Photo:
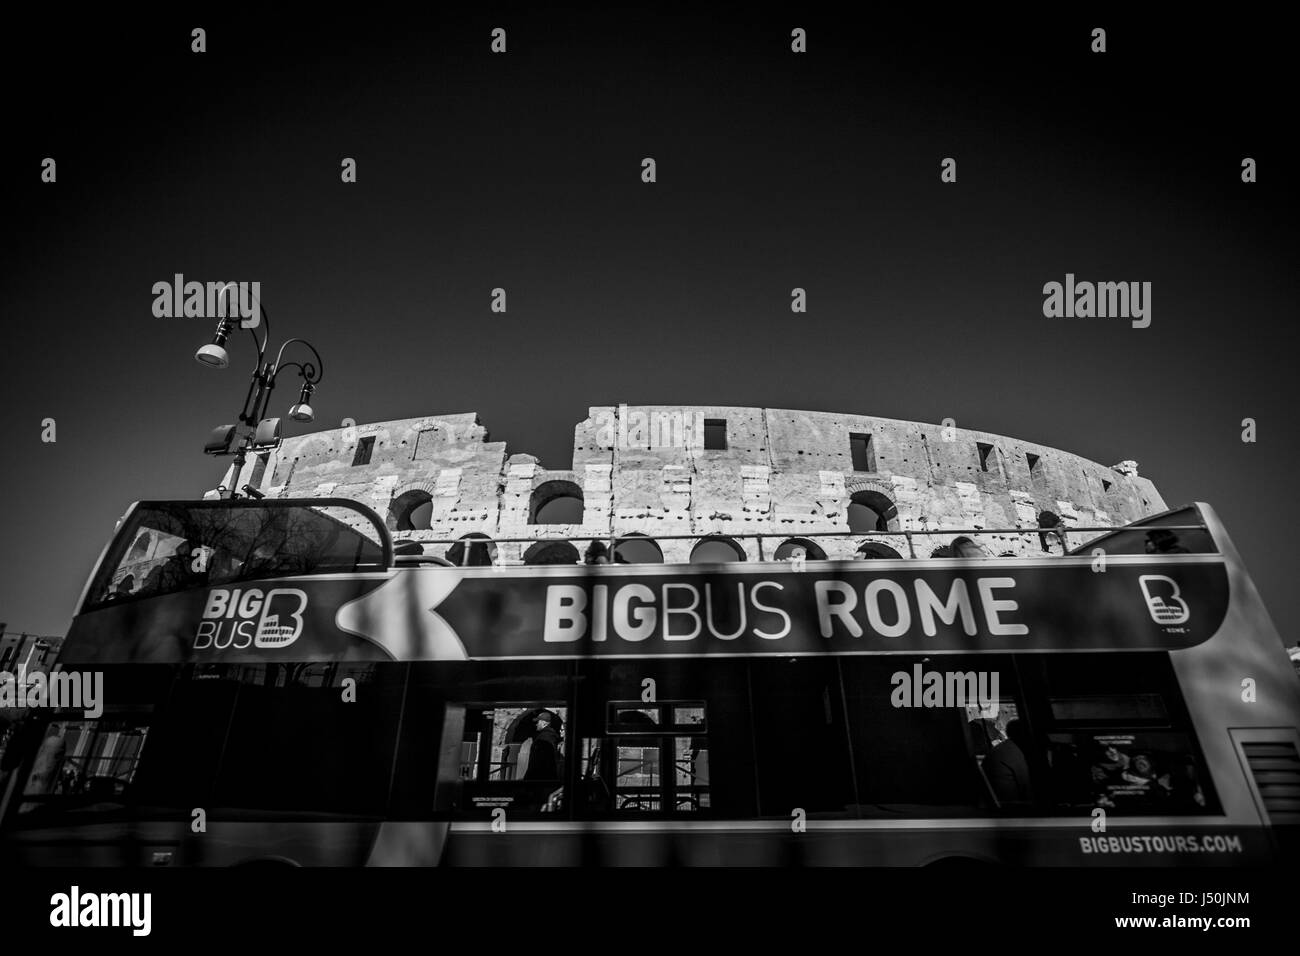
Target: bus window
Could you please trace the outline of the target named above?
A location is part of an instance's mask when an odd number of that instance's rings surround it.
[[[386,559],[380,531],[360,512],[341,505],[308,506],[278,502],[172,502],[139,504],[118,533],[90,589],[85,611],[123,600],[162,596],[191,588],[294,575],[384,570]]]
[[[1000,655],[947,655],[930,657],[849,658],[841,661],[860,812],[865,816],[946,816],[1029,812],[1038,801],[1039,748],[1031,742],[1011,658]]]
[[[1172,666],[1166,654],[1134,653],[1122,655],[1082,654],[1024,662],[1040,670],[1048,702],[1045,740],[1050,769],[1051,797],[1056,807],[1083,810],[1098,807],[1120,814],[1193,814],[1217,811],[1217,800],[1202,759]]]
[[[1214,554],[1219,550],[1210,533],[1204,526],[1204,520],[1197,506],[1193,505],[1142,519],[1135,524],[1151,530],[1133,530],[1119,529],[1091,539],[1069,553],[1077,555],[1090,555],[1096,548],[1102,548],[1109,555],[1147,554],[1160,557],[1184,554]]]
[[[661,754],[662,740],[657,735],[643,738],[615,739],[610,742],[615,750],[614,783],[613,793],[615,802],[614,809],[621,812],[658,811],[662,809],[662,791],[663,787]]]
[[[140,766],[133,794],[135,805],[152,809],[166,815],[178,812],[188,814],[197,806],[212,807],[213,790],[241,681],[246,669],[240,665],[204,664],[181,667],[169,692],[158,692],[155,698],[163,700],[152,719],[148,744]]]
[[[710,809],[708,744],[706,736],[694,735],[689,737],[681,736],[674,738],[674,769],[677,800],[673,808],[679,812],[693,812]]]
[[[711,809],[706,711],[706,701],[677,701],[645,702],[609,701],[606,731],[609,736],[582,739],[579,800],[586,810],[622,814],[651,812],[692,813]]]
[[[578,724],[574,729],[578,762],[574,783],[574,816],[581,819],[708,816],[753,817],[756,803],[753,745],[749,705],[748,664],[745,660],[697,660],[589,661],[581,664],[582,676],[578,683]]]
[[[85,720],[54,721],[47,727],[24,788],[19,814],[58,809],[100,810],[121,808],[126,802],[126,794],[134,779],[149,728],[142,720],[120,719]]]
[[[404,671],[399,667],[353,662],[337,662],[326,664],[272,664],[238,668],[237,694],[222,754],[213,805],[224,810],[286,810],[372,815],[382,814],[387,804],[397,726],[403,695]]]
[[[1208,804],[1207,792],[1188,734],[1148,731],[1127,733],[1094,733],[1050,734],[1049,739],[1056,778],[1058,798],[1063,806],[1096,807],[1130,813],[1193,813],[1206,811]]]
[[[559,813],[563,806],[568,708],[555,700],[465,705],[460,755],[460,777],[462,782],[458,808],[465,816],[482,817],[501,807],[511,814]]]
[[[649,706],[634,702],[609,702],[609,728],[612,733],[620,729],[643,730],[647,727],[661,727],[660,709],[657,705]]]
[[[854,816],[855,795],[836,661],[810,658],[752,660],[749,671],[752,700],[759,810],[761,816],[789,818],[794,809],[802,809],[808,816],[843,817]]]

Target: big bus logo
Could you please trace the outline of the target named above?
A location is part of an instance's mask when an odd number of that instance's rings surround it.
[[[196,632],[193,650],[210,649],[217,650],[255,648],[272,649],[290,645],[300,636],[303,626],[302,613],[307,605],[307,596],[301,589],[277,588],[264,592],[258,588],[249,589],[214,589],[209,592],[207,603]]]
[[[1139,580],[1150,615],[1155,622],[1166,625],[1176,625],[1185,623],[1191,616],[1187,603],[1181,598],[1179,586],[1173,579],[1163,575],[1141,575]]]

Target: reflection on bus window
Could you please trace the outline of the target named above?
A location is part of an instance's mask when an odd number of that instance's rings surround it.
[[[377,532],[361,514],[340,506],[215,506],[211,503],[171,503],[139,507],[119,534],[112,552],[91,592],[91,607],[133,598],[154,597],[193,588],[292,575],[319,573],[338,573],[383,569],[383,550]]]
[[[1108,555],[1144,554],[1157,557],[1174,556],[1185,554],[1213,554],[1219,550],[1208,529],[1204,527],[1204,519],[1195,505],[1142,519],[1138,524],[1144,527],[1155,525],[1173,527],[1156,527],[1149,530],[1119,529],[1089,540],[1069,553],[1078,555],[1089,554],[1097,547],[1103,548]]]
[[[610,709],[610,726],[618,725],[635,727],[659,725],[659,711],[657,707],[643,707],[635,705],[621,705],[611,702]]]
[[[1127,654],[1123,667],[1117,667],[1113,657],[1101,653],[1038,661],[1047,682],[1050,723],[1043,734],[1049,771],[1050,795],[1055,808],[1082,810],[1099,807],[1112,814],[1169,815],[1214,812],[1219,804],[1204,767],[1169,659],[1161,654]]]
[[[859,659],[842,661],[859,814],[866,817],[903,815],[954,816],[1024,813],[1035,804],[1043,755],[1023,731],[1027,730],[1016,674],[1008,658],[989,655],[954,655],[932,658]],[[940,679],[929,686],[941,691],[932,700],[905,693],[901,699],[892,693],[898,674]],[[976,700],[969,699],[969,692],[979,688]]]
[[[583,738],[581,746],[579,809],[592,813],[617,813],[699,812],[710,808],[708,738],[703,732],[688,735],[674,732],[686,728],[703,731],[706,725],[706,704],[696,701],[682,702],[636,703],[611,701],[608,706],[610,736]]]
[[[1154,731],[1150,732],[1053,734],[1049,737],[1058,799],[1062,805],[1103,807],[1108,810],[1150,812],[1194,812],[1207,808],[1207,798],[1187,734]]]
[[[677,737],[674,744],[677,799],[675,810],[691,812],[709,808],[709,773],[707,740],[703,737]]]
[[[685,707],[674,707],[674,724],[679,726],[688,725],[702,725],[704,722],[704,706],[687,706]]]
[[[1050,700],[1052,715],[1057,721],[1088,721],[1167,722],[1169,716],[1160,694],[1117,694],[1101,696],[1055,697]]]
[[[134,777],[148,731],[143,724],[117,720],[81,720],[77,721],[58,721],[51,723],[38,749],[32,771],[29,775],[20,812],[30,812],[50,803],[77,799],[88,804],[105,803],[120,804]]]
[[[616,741],[617,759],[614,791],[617,810],[656,811],[660,809],[661,772],[660,767],[660,746],[657,738],[635,738],[631,740]]]

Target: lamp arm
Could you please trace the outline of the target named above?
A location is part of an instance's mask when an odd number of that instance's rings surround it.
[[[315,385],[323,380],[323,360],[314,346],[306,340],[301,338],[291,338],[280,347],[275,362],[272,367],[273,375],[278,373],[282,356],[286,348],[293,343],[299,343],[310,350],[316,361],[315,365],[308,363],[304,364],[294,363],[289,363],[286,367],[296,366],[300,369],[305,379],[311,384]]]

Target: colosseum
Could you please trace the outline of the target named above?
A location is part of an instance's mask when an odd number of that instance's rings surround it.
[[[1055,536],[1039,534],[1039,527],[1084,528],[1123,525],[1167,508],[1152,482],[1139,476],[1133,460],[1107,466],[1053,448],[944,423],[937,425],[850,414],[715,406],[619,406],[592,407],[575,429],[571,467],[558,470],[543,467],[538,458],[492,440],[474,412],[352,426],[285,439],[279,448],[250,458],[238,480],[271,497],[345,497],[366,504],[384,517],[400,550],[468,564],[462,539],[491,539],[468,550],[488,552],[497,564],[567,563],[582,560],[577,549],[556,539],[609,541],[619,561],[759,560],[788,557],[797,544],[811,558],[928,557],[948,543],[957,529],[989,529],[976,537],[987,554],[1027,554],[1062,548]],[[1085,531],[1062,534],[1072,548],[1091,537]]]

